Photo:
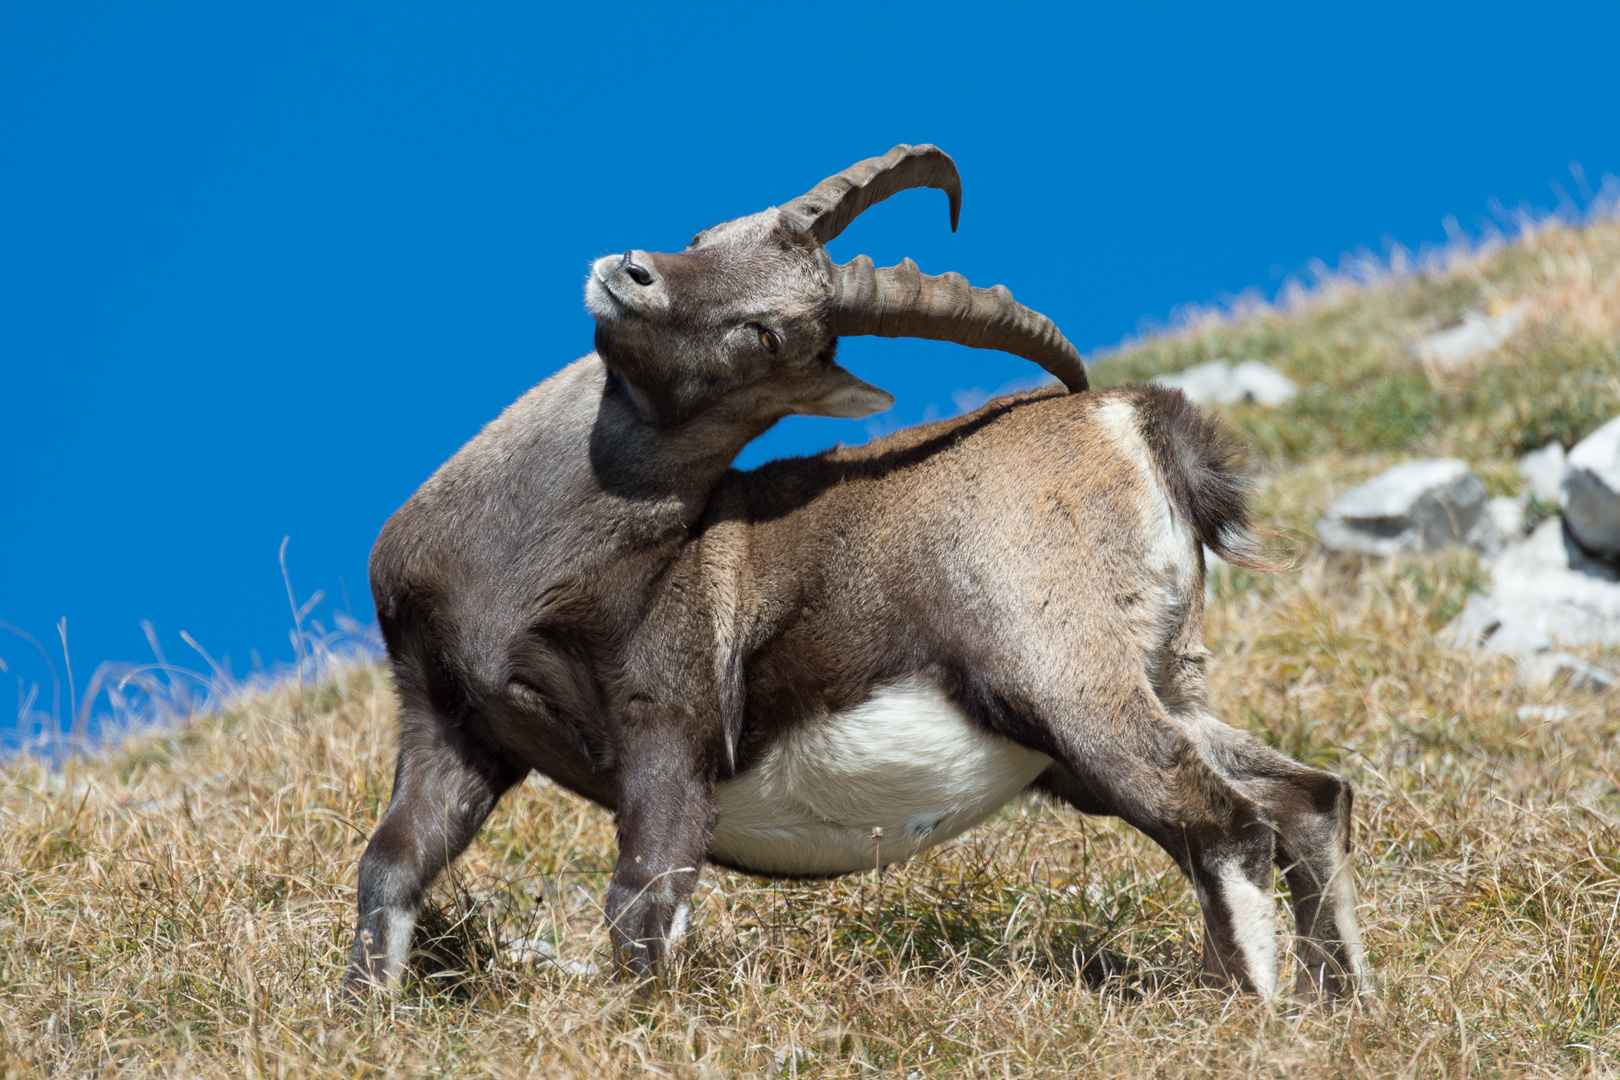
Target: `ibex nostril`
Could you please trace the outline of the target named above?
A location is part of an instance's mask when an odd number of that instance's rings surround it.
[[[642,286],[647,286],[653,283],[653,276],[648,270],[632,261],[631,252],[626,251],[619,266],[633,281]]]

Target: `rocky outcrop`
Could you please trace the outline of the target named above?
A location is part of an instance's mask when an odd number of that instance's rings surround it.
[[[1325,548],[1338,553],[1382,556],[1423,552],[1457,544],[1493,545],[1496,531],[1487,509],[1486,488],[1460,459],[1429,459],[1397,465],[1365,483],[1338,495],[1317,526],[1318,539]]]
[[[1484,483],[1459,459],[1429,459],[1400,464],[1337,496],[1318,524],[1318,539],[1329,551],[1374,556],[1413,554],[1453,545],[1469,545],[1483,553],[1493,581],[1488,595],[1472,595],[1441,637],[1449,646],[1514,656],[1522,680],[1537,685],[1556,683],[1597,693],[1620,688],[1620,676],[1567,650],[1620,646],[1620,417],[1590,435],[1566,455],[1557,442],[1525,456],[1519,463],[1527,491],[1523,497],[1487,499]],[[1564,516],[1545,519],[1526,538],[1527,511],[1546,514],[1556,498]]]
[[[1476,536],[1476,546],[1484,553],[1494,555],[1506,545],[1524,538],[1526,530],[1526,503],[1524,499],[1504,496],[1490,499],[1486,506],[1491,536]]]
[[[1464,313],[1461,324],[1435,332],[1413,343],[1412,350],[1418,358],[1442,371],[1454,370],[1498,348],[1523,326],[1527,313],[1526,304],[1514,303],[1493,312],[1473,310]]]
[[[1491,562],[1492,588],[1489,602],[1502,623],[1486,643],[1493,649],[1523,656],[1557,646],[1620,645],[1620,571],[1591,558],[1570,536],[1559,518],[1543,521],[1525,542],[1512,546]]]
[[[1591,693],[1601,693],[1614,687],[1619,680],[1614,673],[1563,651],[1551,650],[1523,658],[1518,665],[1519,676],[1523,681],[1540,686],[1561,683],[1571,688]]]
[[[1615,676],[1566,652],[1566,648],[1620,645],[1620,570],[1592,558],[1572,539],[1559,518],[1545,520],[1524,542],[1509,547],[1490,563],[1492,582],[1490,595],[1472,595],[1442,638],[1454,648],[1476,648],[1520,658],[1520,673],[1530,682],[1543,683],[1558,679],[1598,692],[1614,684]]]
[[[1602,560],[1620,564],[1620,417],[1616,417],[1570,449],[1563,472],[1560,505],[1570,533],[1584,550]]]
[[[1176,374],[1157,376],[1152,382],[1180,389],[1194,402],[1201,405],[1243,403],[1277,406],[1287,403],[1298,393],[1295,384],[1279,371],[1255,361],[1245,361],[1232,366],[1223,358],[1188,368]]]
[[[1561,443],[1555,441],[1522,457],[1519,462],[1519,469],[1527,488],[1527,494],[1543,504],[1552,505],[1557,504],[1560,498],[1566,461],[1565,451]]]

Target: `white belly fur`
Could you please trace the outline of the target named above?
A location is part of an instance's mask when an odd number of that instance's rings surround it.
[[[717,786],[718,820],[710,842],[711,855],[726,863],[766,874],[827,875],[852,872],[901,861],[979,824],[1024,789],[1051,763],[1048,757],[978,728],[931,680],[915,679],[881,689],[860,706],[794,730],[744,773]]]

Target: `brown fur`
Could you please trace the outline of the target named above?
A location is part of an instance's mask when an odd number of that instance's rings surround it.
[[[1351,935],[1319,901],[1348,845],[1348,789],[1208,717],[1202,643],[1202,542],[1237,563],[1251,558],[1243,486],[1220,432],[1176,391],[1139,387],[1080,395],[1047,390],[998,400],[970,415],[872,443],[738,473],[727,466],[744,444],[790,411],[850,415],[882,406],[887,396],[833,364],[824,253],[770,211],[708,230],[676,257],[639,252],[597,263],[589,292],[601,349],[533,389],[451,460],[387,523],[372,555],[372,588],[405,708],[394,794],[362,861],[351,988],[395,978],[424,888],[468,841],[502,792],[534,768],[618,813],[620,856],[607,899],[615,946],[633,974],[657,973],[674,911],[692,891],[716,818],[715,784],[745,773],[790,731],[825,720],[909,676],[934,679],[979,726],[1054,759],[1034,787],[1089,813],[1117,814],[1156,839],[1192,879],[1206,914],[1206,978],[1253,986],[1232,880],[1269,894],[1272,861],[1285,866],[1312,969],[1301,976],[1308,992],[1351,993],[1360,974]]]

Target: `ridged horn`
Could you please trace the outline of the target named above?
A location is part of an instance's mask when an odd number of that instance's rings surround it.
[[[780,212],[802,230],[810,233],[823,245],[833,240],[863,211],[901,191],[920,186],[943,190],[949,198],[951,230],[957,230],[961,204],[961,181],[953,160],[937,147],[928,144],[910,145],[900,144],[882,156],[866,159],[819,183],[811,191],[781,206]]]
[[[1039,364],[1074,393],[1088,389],[1088,381],[1080,355],[1049,318],[1016,302],[1008,289],[1000,284],[988,289],[973,287],[961,274],[924,275],[910,258],[893,267],[879,269],[863,254],[848,263],[830,265],[833,286],[832,317],[834,334],[925,338],[1008,352]]]

